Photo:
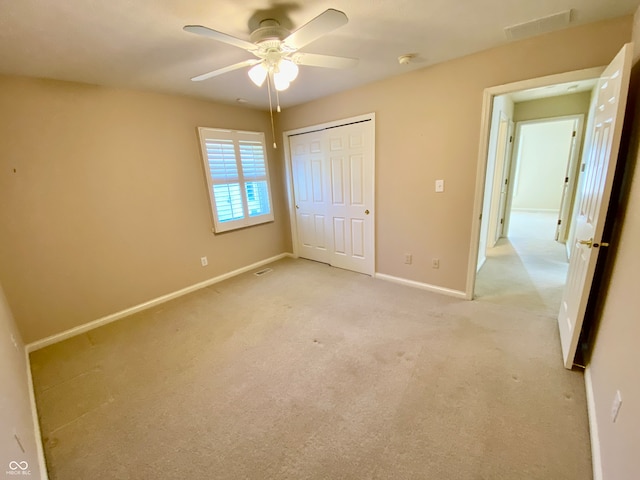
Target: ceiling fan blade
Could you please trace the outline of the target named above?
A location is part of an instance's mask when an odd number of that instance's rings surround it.
[[[256,45],[252,43],[212,29],[199,25],[185,25],[182,30],[198,35],[206,36],[225,43],[250,51],[256,50]]]
[[[328,9],[295,31],[285,38],[283,42],[285,46],[295,51],[301,48],[333,30],[348,23],[348,18],[343,12],[333,9]]]
[[[241,68],[255,65],[261,62],[261,59],[252,59],[241,62],[219,69],[210,72],[191,78],[192,81],[202,81],[216,76],[236,70]]]
[[[300,65],[340,69],[344,69],[353,67],[357,65],[359,59],[308,53],[298,52],[291,56],[293,62]]]

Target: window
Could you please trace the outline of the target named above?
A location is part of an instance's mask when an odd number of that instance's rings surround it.
[[[264,138],[264,134],[259,132],[245,132],[199,127],[199,133],[214,227],[214,231],[218,233],[268,222],[274,219],[270,198],[270,186]]]

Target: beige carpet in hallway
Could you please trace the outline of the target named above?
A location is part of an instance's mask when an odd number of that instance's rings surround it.
[[[567,274],[568,264],[565,245],[555,241],[555,231],[558,213],[549,212],[515,212],[511,214],[510,229],[508,238],[500,238],[495,247],[487,250],[487,259],[477,276],[475,295],[477,299],[505,305],[512,305],[557,317]]]
[[[271,264],[273,271],[260,277],[248,273],[30,354],[50,479],[55,480],[144,479],[285,479],[584,480],[592,477],[583,375],[562,368],[556,322],[544,311],[482,301],[464,301],[382,281],[308,261],[287,259]]]

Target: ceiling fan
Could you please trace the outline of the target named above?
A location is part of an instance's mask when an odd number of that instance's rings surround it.
[[[185,31],[217,40],[246,50],[257,57],[193,77],[191,81],[201,81],[245,67],[251,67],[248,73],[251,80],[259,87],[267,80],[278,92],[287,89],[298,73],[298,65],[341,69],[355,66],[359,60],[351,58],[300,52],[299,50],[324,35],[346,24],[349,20],[343,12],[333,9],[328,9],[295,31],[290,32],[275,19],[269,18],[261,21],[258,28],[252,32],[248,41],[199,25],[188,25],[184,27]]]

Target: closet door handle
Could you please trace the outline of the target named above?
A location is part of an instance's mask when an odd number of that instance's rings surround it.
[[[369,215],[370,212],[367,208],[364,213],[367,215]]]

